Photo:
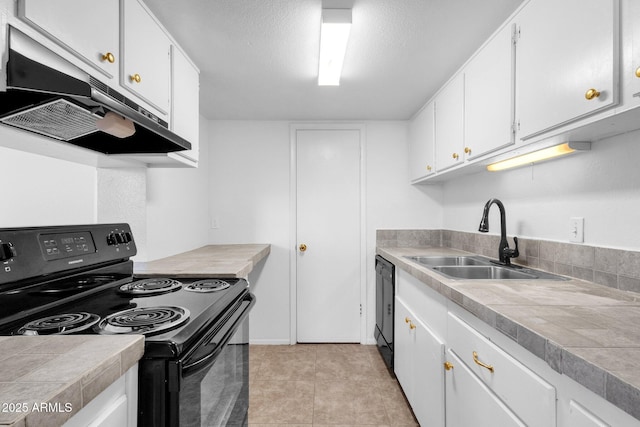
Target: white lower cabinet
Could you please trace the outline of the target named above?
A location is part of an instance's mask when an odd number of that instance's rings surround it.
[[[395,306],[395,358],[394,362],[396,375],[419,423],[422,427],[445,426],[444,399],[444,369],[443,364],[445,347],[443,342],[425,325],[405,303],[402,299],[396,297]]]
[[[510,414],[525,425],[533,427],[556,426],[556,389],[502,349],[494,344],[464,321],[452,313],[449,313],[447,338],[448,354],[455,354],[459,361],[447,374],[447,386],[455,384],[449,377],[457,377],[460,361],[464,366],[464,371],[470,374],[483,385],[474,394],[490,394],[491,397],[482,395],[482,399],[498,399],[503,403],[495,408],[508,408]],[[466,410],[472,419],[490,421],[484,409],[474,405]],[[467,396],[468,391],[460,391],[461,383],[452,390],[447,387],[447,409],[451,408],[448,401],[458,395]],[[521,425],[516,423],[503,425]],[[478,411],[474,418],[473,411]],[[449,424],[462,426],[466,424]]]
[[[62,427],[135,427],[137,424],[137,401],[138,379],[138,365],[136,364],[117,380],[94,398],[76,414],[65,423]]]
[[[495,427],[526,426],[477,376],[476,376],[466,364],[449,349],[447,353],[447,361],[452,365],[446,375],[446,427]]]
[[[609,427],[609,425],[593,414],[588,410],[572,399],[569,404],[569,415],[565,424],[566,427]]]

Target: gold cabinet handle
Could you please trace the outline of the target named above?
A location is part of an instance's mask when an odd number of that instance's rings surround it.
[[[587,100],[591,100],[600,96],[600,92],[593,88],[591,88],[585,93],[585,97]]]
[[[464,153],[466,154],[470,154],[471,152],[471,148],[467,147],[464,148]]]
[[[457,153],[453,153],[452,156],[453,159],[458,160],[459,156]]]
[[[303,243],[299,245],[299,250],[300,252],[304,252],[308,249],[307,248],[306,244]]]
[[[405,317],[405,323],[409,323],[412,321],[407,317]]]
[[[136,73],[136,74],[130,76],[131,83],[132,82],[140,83],[141,81],[141,77],[140,75]]]
[[[115,56],[110,52],[108,52],[102,55],[102,59],[103,61],[107,61],[110,63],[114,63],[115,61]]]
[[[640,78],[640,67],[638,67],[635,71],[635,75],[636,77]]]
[[[426,170],[430,172],[432,169],[433,168],[429,165],[427,165],[426,168]]]
[[[473,359],[476,364],[488,370],[492,373],[494,372],[494,367],[483,362],[482,362],[478,359],[478,355],[476,351],[473,351]]]
[[[454,365],[450,362],[446,361],[445,363],[444,361],[444,367],[446,371],[452,370],[454,367]]]

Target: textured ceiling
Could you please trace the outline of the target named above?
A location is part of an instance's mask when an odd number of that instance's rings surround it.
[[[145,0],[145,2],[201,70],[200,106],[202,115],[209,119],[318,120],[409,119],[524,0],[286,0]],[[327,7],[352,7],[353,22],[340,87],[317,87],[317,68],[321,12],[322,6]]]

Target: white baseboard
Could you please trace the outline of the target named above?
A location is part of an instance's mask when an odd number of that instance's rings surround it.
[[[250,344],[255,345],[290,345],[290,343],[289,339],[250,339]]]

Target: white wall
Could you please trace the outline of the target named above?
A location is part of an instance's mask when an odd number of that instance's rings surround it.
[[[290,291],[289,273],[290,241],[290,123],[282,121],[211,121],[210,126],[211,215],[219,224],[219,229],[211,229],[209,233],[212,243],[271,243],[272,252],[252,277],[252,285],[258,301],[251,315],[251,342],[274,343],[288,343],[290,338]],[[372,337],[375,320],[375,282],[373,262],[375,251],[375,230],[379,228],[438,228],[443,220],[440,205],[441,191],[439,187],[413,187],[408,185],[408,147],[406,122],[366,122],[367,212],[367,300],[365,304],[367,319],[367,329]]]
[[[96,219],[96,168],[6,148],[0,146],[0,169],[2,177],[0,196],[0,228],[94,223]],[[0,139],[13,137],[13,133],[0,128]]]
[[[591,151],[572,155],[565,158],[513,170],[494,173],[484,172],[457,179],[444,185],[443,202],[444,213],[443,227],[448,229],[473,232],[477,231],[485,202],[492,197],[500,199],[506,207],[507,234],[567,242],[569,238],[569,217],[585,217],[585,244],[640,251],[640,169],[637,162],[640,157],[640,130],[593,143]],[[497,207],[492,207],[490,233],[499,234],[499,219]]]

